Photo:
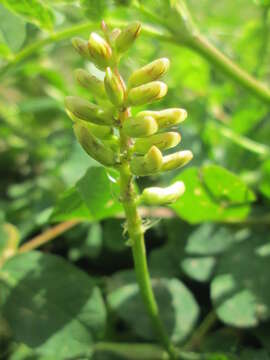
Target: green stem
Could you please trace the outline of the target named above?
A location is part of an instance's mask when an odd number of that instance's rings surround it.
[[[169,360],[168,355],[163,349],[158,346],[152,344],[144,343],[119,343],[103,342],[99,342],[94,345],[94,353],[111,353],[117,355],[127,360]],[[178,360],[180,356],[182,360],[208,360],[214,358],[216,354],[202,354],[191,352],[185,351],[181,351],[177,348],[177,352]],[[228,357],[224,354],[220,352],[216,358],[226,358]],[[234,360],[235,358],[231,356],[227,359]],[[79,356],[78,360],[82,358],[84,356]]]
[[[190,42],[189,47],[199,53],[210,62],[210,63],[218,68],[232,79],[234,80],[248,90],[254,95],[260,99],[264,102],[268,104],[270,103],[270,90],[265,86],[242,69],[235,63],[227,57],[207,40],[206,38],[199,34],[195,34]]]
[[[220,125],[216,125],[216,128],[219,133],[224,137],[230,140],[234,143],[245,149],[258,155],[264,160],[270,156],[270,147],[266,145],[262,144],[261,144],[242,135],[234,132],[233,130],[228,127],[227,127]]]
[[[216,323],[217,321],[217,317],[214,311],[211,311],[205,318],[198,328],[199,329],[195,330],[191,338],[186,344],[184,347],[184,350],[189,351],[194,349],[195,348],[199,347],[205,337],[212,328]]]
[[[269,42],[269,17],[270,5],[261,7],[262,15],[262,19],[261,40],[261,44],[258,55],[258,61],[256,67],[253,74],[259,76],[262,68],[265,62],[267,53],[268,52]]]
[[[120,139],[122,159],[119,167],[120,175],[120,195],[126,216],[127,224],[126,224],[131,244],[136,276],[142,298],[152,322],[153,328],[164,347],[170,356],[171,360],[176,360],[175,350],[170,341],[159,314],[159,311],[155,297],[152,289],[150,276],[147,263],[146,252],[144,238],[144,230],[141,217],[138,211],[136,195],[134,188],[133,177],[130,168],[128,156],[130,145],[130,139],[123,134],[120,129]],[[127,110],[120,113],[120,121],[123,122],[128,115],[128,111]]]

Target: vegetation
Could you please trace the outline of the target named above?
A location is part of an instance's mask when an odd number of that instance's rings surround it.
[[[270,360],[270,299],[268,274],[269,264],[270,184],[269,105],[270,101],[269,72],[269,1],[158,0],[154,1],[99,0],[15,1],[3,0],[0,5],[0,129],[1,133],[0,282],[0,359],[22,360],[117,359]]]

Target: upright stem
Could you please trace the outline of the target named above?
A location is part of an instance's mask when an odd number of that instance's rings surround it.
[[[136,196],[132,174],[130,169],[129,160],[130,139],[120,130],[121,156],[122,154],[121,164],[119,168],[120,174],[120,194],[127,221],[127,229],[130,239],[136,275],[137,280],[142,298],[152,322],[153,328],[156,332],[158,337],[170,356],[171,360],[176,360],[175,350],[170,341],[160,317],[158,308],[152,288],[147,262],[145,245],[144,240],[144,230],[141,217],[137,209]],[[128,115],[128,109],[120,113],[120,121],[123,122]]]

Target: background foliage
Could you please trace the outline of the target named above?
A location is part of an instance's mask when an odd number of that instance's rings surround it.
[[[73,135],[70,121],[64,111],[63,100],[67,94],[85,94],[74,82],[73,71],[77,67],[91,68],[91,64],[82,60],[71,47],[70,38],[78,34],[87,38],[90,30],[96,29],[101,18],[114,25],[137,19],[148,26],[122,63],[122,72],[126,75],[155,58],[165,56],[171,58],[171,68],[167,78],[169,92],[162,104],[162,108],[179,106],[188,110],[189,118],[180,128],[184,140],[178,147],[191,149],[195,155],[191,165],[183,170],[137,181],[140,188],[153,183],[161,185],[177,179],[185,181],[186,193],[170,208],[157,209],[152,214],[143,209],[145,216],[160,219],[146,234],[151,274],[162,317],[173,342],[188,351],[181,356],[188,359],[225,359],[270,360],[270,292],[269,288],[270,246],[270,143],[269,101],[263,100],[236,82],[198,52],[183,45],[180,31],[176,41],[169,41],[168,30],[158,21],[163,17],[172,27],[180,25],[179,19],[167,0],[143,1],[144,11],[129,1],[60,0],[32,1],[0,0],[0,7],[0,185],[0,266],[1,310],[0,333],[1,359],[21,360],[32,359],[164,359],[162,351],[156,346],[151,327],[140,299],[132,268],[132,260],[123,231],[120,206],[117,202],[117,175],[112,172],[108,178],[106,171],[82,152]],[[266,0],[232,0],[228,1],[188,0],[187,5],[200,31],[219,49],[256,78],[267,84],[270,80],[269,14],[270,2]],[[23,251],[23,247],[36,235],[60,222],[67,222],[68,232],[60,231],[60,237],[35,251]]]

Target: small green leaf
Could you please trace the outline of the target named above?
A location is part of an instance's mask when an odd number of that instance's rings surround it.
[[[237,232],[236,233],[227,227],[209,223],[206,223],[201,225],[192,232],[188,238],[186,247],[185,249],[188,254],[205,255],[214,255],[219,254],[223,252],[228,249],[231,245],[238,241],[241,241],[244,237],[248,235],[248,231],[244,229]]]
[[[66,359],[84,352],[91,353],[91,346],[94,340],[99,338],[104,331],[106,319],[106,313],[100,290],[95,285],[93,281],[89,276],[59,257],[38,252],[29,252],[15,256],[6,262],[0,272],[1,298],[1,310],[11,329],[15,340],[23,343],[43,355],[53,356],[57,355],[57,359]]]
[[[117,213],[122,211],[122,205],[118,202],[119,194],[119,186],[117,180],[118,173],[114,171],[107,172],[104,167],[91,167],[81,179],[77,182],[76,186],[82,198],[87,206],[91,216],[95,219],[98,220],[115,215]]]
[[[181,266],[184,271],[189,277],[193,279],[201,282],[205,282],[209,280],[211,278],[214,268],[216,261],[214,257],[204,257],[200,258],[194,257],[188,257],[182,261]]]
[[[80,0],[80,3],[85,13],[86,17],[95,21],[102,19],[103,16],[107,8],[108,8],[109,2],[108,0]]]
[[[25,22],[19,17],[15,15],[7,9],[2,5],[0,3],[0,43],[3,41],[8,47],[10,49],[14,52],[18,51],[22,46],[25,40],[26,34],[25,26]],[[7,55],[7,51],[1,43],[3,53]]]
[[[13,0],[0,0],[4,5],[16,14],[22,16],[25,20],[33,23],[42,28],[48,30],[52,30],[53,26],[54,18],[52,10],[46,5],[44,1],[40,0],[19,0],[21,1]]]
[[[215,165],[209,165],[201,168],[202,169],[192,168],[185,170],[180,175],[173,179],[173,181],[184,181],[186,188],[185,193],[171,206],[180,217],[192,223],[197,223],[207,221],[217,221],[234,218],[241,219],[245,218],[248,214],[250,210],[250,203],[255,200],[254,193],[248,189],[244,182],[234,174],[223,168]]]
[[[267,274],[269,267],[269,262],[270,250],[269,239],[263,233],[260,237],[254,235],[245,241],[234,246],[223,255],[218,263],[215,276],[211,284],[211,297],[218,315],[221,320],[227,324],[242,328],[255,327],[261,322],[270,318],[270,293]]]
[[[165,279],[159,278],[157,279],[152,279],[152,284],[160,311],[161,318],[167,329],[169,336],[173,342],[183,341],[191,331],[195,325],[199,312],[198,306],[192,294],[183,283],[176,279]],[[111,285],[113,288],[108,297],[108,302],[114,312],[123,320],[141,337],[152,341],[155,337],[152,326],[139,293],[138,286],[132,273],[127,272],[118,274],[113,277]]]
[[[93,218],[90,213],[79,192],[76,187],[72,187],[64,192],[60,197],[55,206],[53,212],[51,216],[51,221],[65,221],[73,219],[90,221],[94,219]]]

